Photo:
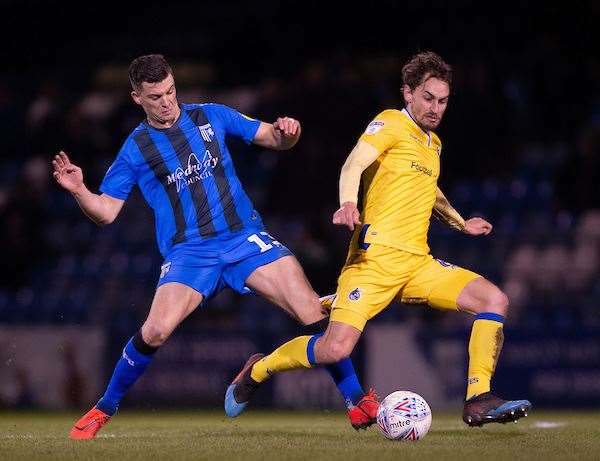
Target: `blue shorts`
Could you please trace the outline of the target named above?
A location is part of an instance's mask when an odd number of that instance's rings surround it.
[[[245,285],[245,281],[255,269],[288,255],[294,255],[291,251],[268,234],[264,229],[250,230],[245,229],[236,234],[191,242],[180,243],[173,247],[166,257],[162,266],[160,276],[157,287],[170,282],[176,282],[189,286],[203,295],[206,300],[217,294],[227,286],[242,294],[246,294],[252,291]]]

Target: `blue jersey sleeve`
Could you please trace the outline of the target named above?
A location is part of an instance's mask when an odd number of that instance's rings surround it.
[[[115,198],[123,200],[127,199],[133,187],[136,183],[136,175],[130,163],[127,161],[126,150],[127,143],[126,143],[111,166],[108,170],[104,178],[100,187],[100,191]]]
[[[227,134],[243,139],[247,143],[251,143],[260,125],[260,121],[249,117],[241,113],[234,109],[224,105],[218,104],[214,104],[218,114],[222,121]]]

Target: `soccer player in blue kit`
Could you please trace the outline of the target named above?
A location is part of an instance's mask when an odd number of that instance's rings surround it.
[[[164,259],[155,294],[148,316],[140,329],[126,345],[104,394],[93,408],[75,423],[70,433],[72,439],[91,439],[114,415],[122,398],[151,362],[153,355],[177,327],[202,301],[211,298],[227,286],[242,294],[254,291],[283,309],[308,329],[322,330],[327,324],[327,313],[290,250],[269,235],[237,177],[225,140],[227,134],[270,149],[285,150],[295,146],[301,132],[300,122],[288,117],[279,118],[272,124],[252,119],[227,106],[216,104],[178,104],[172,69],[162,55],[146,55],[133,60],[129,69],[133,101],[144,109],[147,118],[129,134],[100,187],[101,194],[91,193],[84,184],[82,170],[62,151],[53,159],[54,177],[61,186],[73,195],[83,212],[99,226],[114,222],[133,187],[137,185],[154,212],[157,241]],[[358,381],[351,361],[347,359],[328,368],[349,409],[350,422],[356,427],[373,421],[373,395],[364,393]],[[247,368],[262,357],[258,355],[248,360]]]

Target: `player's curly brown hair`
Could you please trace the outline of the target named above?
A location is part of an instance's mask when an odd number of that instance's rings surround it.
[[[153,83],[161,82],[170,74],[172,74],[172,69],[162,54],[152,54],[138,57],[132,61],[129,67],[129,79],[134,90],[138,90],[141,88],[142,82]]]
[[[431,51],[425,51],[412,56],[410,60],[403,66],[402,73],[403,83],[413,90],[422,83],[427,78],[434,77],[447,83],[451,87],[452,79],[452,67],[448,64],[437,54]]]

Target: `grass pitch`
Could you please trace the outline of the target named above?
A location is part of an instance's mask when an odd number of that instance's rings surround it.
[[[491,460],[538,459],[546,461],[574,459],[581,460],[600,460],[600,414],[571,412],[553,413],[535,411],[517,424],[488,425],[483,428],[468,428],[461,421],[459,412],[451,414],[434,414],[432,429],[423,440],[415,442],[395,442],[384,439],[375,427],[357,433],[351,428],[343,414],[324,412],[305,413],[293,412],[263,412],[251,409],[235,421],[228,419],[220,412],[151,412],[139,413],[123,411],[91,441],[72,441],[67,438],[68,430],[80,414],[0,413],[0,460],[124,460],[128,459],[150,461],[165,459],[216,460],[343,460],[377,461],[382,460]]]

